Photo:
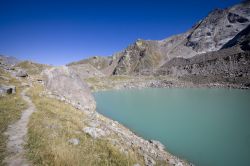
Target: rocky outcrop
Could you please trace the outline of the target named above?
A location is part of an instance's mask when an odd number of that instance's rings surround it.
[[[207,53],[195,56],[187,59],[183,58],[175,58],[171,60],[162,66],[157,72],[157,74],[164,75],[171,75],[180,77],[185,76],[194,76],[197,78],[191,77],[197,79],[206,77],[206,80],[210,80],[222,82],[229,82],[238,84],[242,84],[248,86],[250,82],[249,83],[250,77],[250,51],[249,47],[250,43],[250,26],[249,26],[242,31],[234,38],[224,45],[221,50]]]
[[[250,24],[248,27],[243,30],[239,33],[232,39],[223,46],[222,49],[230,48],[235,46],[238,45],[242,50],[246,51],[250,51]]]
[[[245,77],[250,78],[250,69],[249,71],[250,63],[250,53],[248,52],[240,52],[228,54],[224,53],[232,51],[231,48],[230,50],[226,50],[214,52],[209,53],[194,57],[189,59],[179,58],[174,59],[165,64],[159,71],[159,74],[166,75],[172,75],[177,76],[190,75],[205,76],[220,75],[224,77]]]
[[[187,38],[186,46],[191,48],[198,53],[204,53],[212,51],[216,51],[220,49],[227,42],[233,38],[237,34],[249,25],[250,21],[250,4],[239,4],[227,9],[216,9],[210,13],[207,17],[198,23],[193,29],[190,34]]]
[[[143,73],[145,74],[155,69],[160,65],[163,58],[164,49],[163,51],[160,46],[158,41],[151,41],[137,40],[134,44],[130,46],[119,54],[119,59],[117,65],[114,70],[113,73],[115,75],[123,75],[121,74],[129,75],[135,73]]]
[[[44,70],[43,75],[44,79],[46,88],[55,95],[59,96],[62,99],[67,101],[76,107],[80,109],[91,111],[94,111],[96,106],[93,96],[92,96],[87,84],[85,84],[75,72],[75,71],[65,66],[61,66],[63,67],[54,67],[50,69]]]
[[[16,77],[27,77],[28,75],[26,71],[22,69],[19,69],[16,73]]]

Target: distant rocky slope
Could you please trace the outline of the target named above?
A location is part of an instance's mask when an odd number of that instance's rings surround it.
[[[105,75],[135,75],[140,74],[147,75],[151,75],[164,66],[167,62],[176,57],[189,58],[201,55],[205,53],[219,50],[228,42],[249,25],[250,21],[250,3],[242,3],[226,9],[216,9],[210,13],[207,17],[200,21],[188,31],[182,34],[176,35],[160,41],[146,40],[138,40],[129,46],[124,50],[115,54],[111,57],[95,57],[68,65],[90,64],[97,68]]]
[[[205,82],[213,81],[228,82],[238,84],[242,84],[246,86],[250,86],[250,26],[248,26],[231,40],[222,47],[219,51],[215,51],[206,53],[189,58],[185,59],[186,58],[174,58],[163,65],[157,72],[157,74],[164,75],[172,75],[180,77],[185,76],[197,80],[202,79],[207,81]]]
[[[17,64],[17,63],[21,62],[21,61],[14,57],[10,56],[6,56],[0,55],[0,64],[13,65]]]

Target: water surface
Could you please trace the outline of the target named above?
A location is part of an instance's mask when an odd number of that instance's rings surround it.
[[[166,147],[168,151],[197,165],[206,166],[233,166],[237,165],[242,166],[250,166],[250,90],[244,90],[216,89],[174,88],[172,89],[154,89],[132,90],[126,90],[99,92],[94,94],[97,102],[97,111],[123,124],[141,136],[147,139],[152,139],[161,141]]]

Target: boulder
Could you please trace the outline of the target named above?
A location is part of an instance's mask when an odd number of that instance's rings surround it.
[[[74,71],[69,68],[65,66],[61,66],[63,67],[54,67],[50,69],[48,69],[43,72],[44,82],[46,88],[54,94],[62,98],[64,98],[74,106],[82,110],[94,111],[96,107],[96,104],[94,98],[91,93],[87,84],[84,83]]]
[[[28,75],[26,71],[22,70],[18,70],[16,74],[16,77],[27,77]]]
[[[147,155],[144,156],[144,161],[146,166],[152,166],[156,165],[156,163],[153,159],[153,158]]]
[[[10,84],[10,86],[0,85],[0,95],[11,94],[17,93],[16,92],[16,87],[15,86],[11,86]]]

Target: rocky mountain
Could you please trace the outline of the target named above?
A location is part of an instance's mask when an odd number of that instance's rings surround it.
[[[176,35],[160,41],[152,40],[138,40],[129,46],[124,50],[108,58],[102,57],[95,57],[75,63],[73,64],[88,63],[101,70],[104,74],[109,75],[111,74],[116,75],[132,75],[137,74],[150,75],[159,69],[166,63],[172,59],[177,57],[190,58],[194,56],[213,51],[218,51],[229,41],[250,24],[250,3],[242,3],[226,9],[216,9],[210,13],[207,17],[200,21],[188,31],[182,34]]]
[[[179,77],[187,76],[195,81],[203,81],[210,82],[217,81],[228,82],[238,84],[245,84],[245,86],[250,86],[250,46],[249,48],[250,42],[250,25],[242,31],[231,40],[224,45],[219,51],[214,51],[206,53],[189,58],[174,58],[163,65],[157,72],[157,74],[178,76]]]

